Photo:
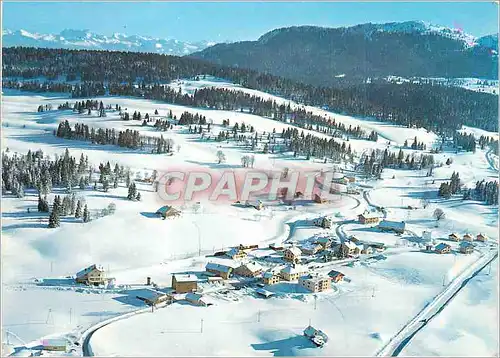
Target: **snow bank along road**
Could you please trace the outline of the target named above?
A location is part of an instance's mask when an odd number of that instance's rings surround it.
[[[484,254],[475,262],[467,268],[459,275],[449,283],[444,290],[440,293],[410,321],[378,352],[376,356],[397,356],[418,332],[431,320],[441,312],[445,307],[468,282],[473,278],[489,264],[498,257],[498,250],[495,248]]]

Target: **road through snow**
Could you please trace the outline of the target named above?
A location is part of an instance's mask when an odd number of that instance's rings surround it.
[[[482,255],[478,260],[468,267],[459,275],[452,280],[441,293],[440,293],[411,320],[394,336],[390,340],[375,356],[398,356],[403,349],[411,340],[426,324],[440,313],[446,306],[467,283],[489,264],[498,257],[498,252],[495,248],[493,252],[489,252]]]

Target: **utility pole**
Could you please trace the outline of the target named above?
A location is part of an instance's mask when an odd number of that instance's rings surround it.
[[[261,310],[259,310],[258,313],[258,322],[260,322],[261,316]]]
[[[492,263],[491,261],[489,264],[489,267],[487,275],[490,275],[491,271],[491,267]]]
[[[375,287],[374,285],[372,292],[372,298],[375,297]]]
[[[315,293],[314,298],[314,310],[318,309],[317,308],[317,296]]]
[[[71,307],[69,311],[70,319],[69,317],[70,322],[70,326],[72,322],[72,309]]]
[[[203,333],[203,319],[201,319],[201,326],[200,333]]]
[[[443,288],[445,286],[445,282],[446,274],[444,274],[443,277]]]

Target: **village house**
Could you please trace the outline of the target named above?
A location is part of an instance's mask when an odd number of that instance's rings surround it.
[[[450,240],[455,241],[461,241],[461,238],[459,234],[457,233],[451,233],[448,237]]]
[[[265,285],[272,285],[278,283],[279,283],[281,278],[279,272],[277,272],[274,270],[269,270],[269,271],[264,272],[262,280]]]
[[[223,278],[223,279],[227,279],[230,278],[234,270],[234,267],[229,266],[215,263],[211,262],[207,263],[205,268],[207,272],[212,273]]]
[[[328,275],[334,283],[337,283],[343,280],[345,276],[344,274],[338,271],[333,270],[329,272]]]
[[[474,251],[474,247],[472,243],[468,241],[464,241],[460,243],[459,247],[459,251],[464,254],[470,254]]]
[[[345,179],[350,183],[354,183],[356,179],[354,178],[356,177],[350,176],[345,176]]]
[[[352,241],[348,240],[346,240],[340,245],[339,250],[341,251],[342,257],[346,257],[350,255],[356,255],[360,254],[361,250],[363,249],[363,245],[358,245]]]
[[[155,306],[161,303],[165,302],[169,304],[173,302],[173,297],[167,293],[148,288],[147,289],[143,289],[136,293],[136,298],[140,300],[145,302],[148,306]]]
[[[323,228],[331,228],[332,222],[331,218],[324,216],[326,217],[321,217],[313,220],[313,224],[316,226],[319,226]]]
[[[435,252],[439,254],[443,254],[450,253],[451,251],[451,246],[445,243],[439,243],[435,248]]]
[[[262,288],[258,288],[254,291],[259,295],[262,296],[267,299],[275,295],[273,294],[275,293],[266,290]]]
[[[468,233],[464,235],[463,238],[464,241],[472,242],[474,239],[474,238],[470,233],[469,235]]]
[[[197,290],[197,284],[198,280],[196,275],[192,274],[174,274],[172,277],[172,286],[173,290],[177,293],[183,293],[192,292]]]
[[[332,243],[332,239],[329,237],[319,237],[313,242],[320,245],[321,245],[323,249],[327,249],[327,248],[331,247]]]
[[[245,258],[247,257],[247,253],[241,249],[239,248],[230,248],[232,249],[227,252],[226,251],[226,256],[236,260]]]
[[[303,254],[308,255],[313,255],[317,253],[323,249],[323,247],[319,244],[307,243],[300,248],[300,249]]]
[[[300,277],[299,280],[299,285],[314,293],[323,291],[327,290],[331,288],[331,280],[327,277],[322,276],[318,275],[313,275],[309,275]]]
[[[314,194],[313,199],[314,202],[317,203],[322,204],[327,202],[327,200],[326,199],[321,197],[320,195],[316,194]]]
[[[476,236],[476,240],[482,242],[486,242],[488,238],[487,237],[487,236],[481,233],[480,233]]]
[[[250,262],[248,263],[243,264],[234,270],[234,273],[241,276],[248,277],[255,277],[261,274],[263,270],[261,265],[257,263]]]
[[[373,249],[370,245],[364,244],[363,245],[363,249],[361,250],[361,254],[371,254],[373,253]]]
[[[305,336],[311,340],[314,344],[321,347],[322,346],[326,343],[328,342],[328,337],[325,333],[320,330],[318,330],[313,327],[309,325],[303,332],[304,336]]]
[[[300,265],[296,264],[292,264],[287,266],[280,271],[280,276],[283,280],[288,281],[294,281],[298,280],[301,276],[307,275],[308,272],[307,267]]]
[[[358,219],[361,224],[367,224],[378,223],[378,222],[380,219],[379,214],[375,212],[368,212],[366,211],[362,214],[358,215]]]
[[[77,272],[75,281],[78,283],[82,283],[88,285],[101,285],[106,283],[104,268],[101,266],[94,264],[78,272]]]
[[[170,206],[167,205],[162,207],[156,211],[156,215],[157,215],[165,219],[168,217],[175,217],[180,215],[180,211],[171,206]]]
[[[383,220],[378,225],[379,230],[384,231],[391,231],[402,234],[405,230],[405,222],[403,221],[399,222],[395,221]]]
[[[212,305],[212,302],[206,297],[200,294],[192,293],[187,293],[185,297],[186,301],[187,301],[192,304],[198,306],[206,307]]]
[[[294,246],[291,247],[284,250],[284,260],[291,262],[299,262],[301,257],[301,251],[298,247]]]

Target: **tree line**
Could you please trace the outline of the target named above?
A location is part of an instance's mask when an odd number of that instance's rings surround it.
[[[202,73],[226,79],[246,87],[278,95],[307,105],[322,106],[336,112],[388,121],[410,127],[415,126],[450,134],[465,124],[497,132],[498,102],[496,96],[455,87],[449,87],[424,83],[411,83],[395,84],[384,81],[372,81],[368,83],[359,83],[345,88],[327,87],[318,87],[247,69],[220,66],[195,59],[164,55],[123,52],[47,49],[27,48],[3,48],[3,77],[27,79],[37,77],[52,79],[65,75],[67,80],[78,79],[80,84],[43,83],[38,90],[70,92],[79,97],[112,94],[130,95],[163,100],[173,103],[178,99],[185,100],[188,96],[177,91],[174,97],[159,83],[181,78],[191,78]],[[237,104],[242,107],[237,99],[245,95],[235,95],[235,91],[217,91],[216,109]],[[29,89],[17,81],[4,81],[4,86],[22,89]],[[206,105],[202,96],[191,96],[197,98],[196,102]],[[260,107],[255,105],[251,111],[261,111]],[[29,87],[37,87],[32,80]]]

